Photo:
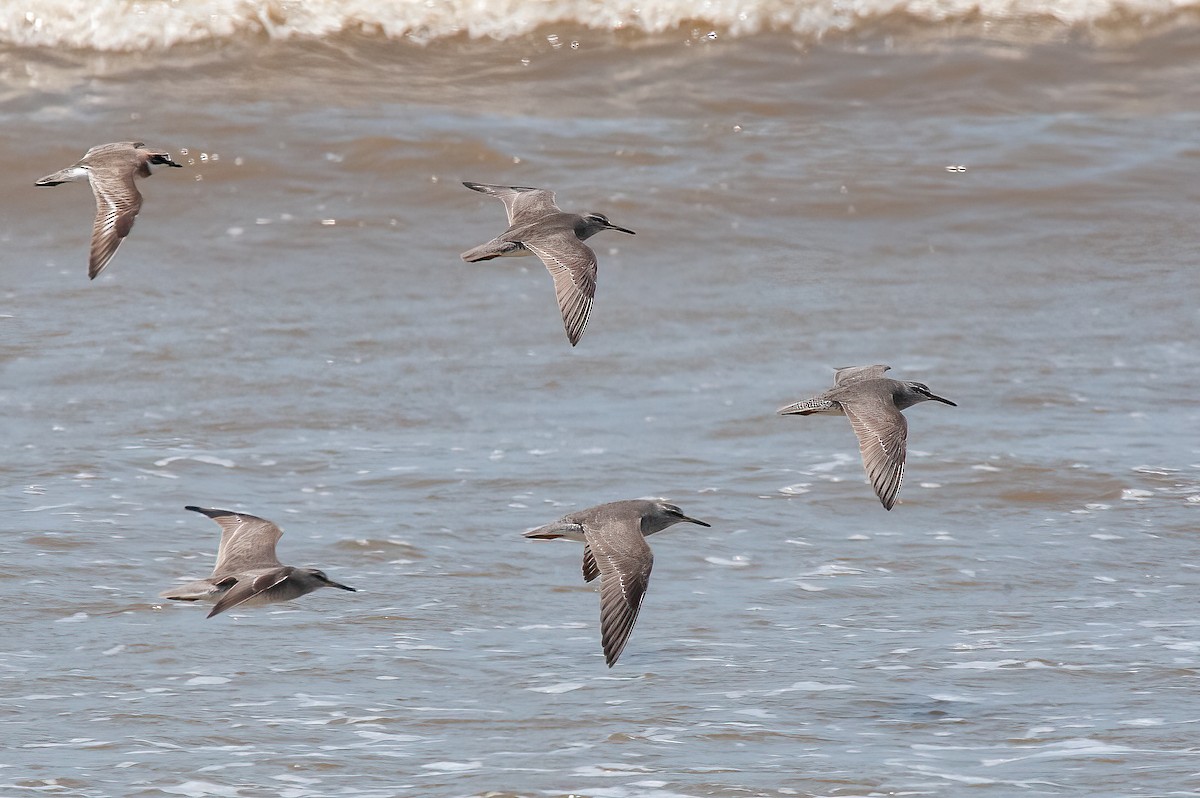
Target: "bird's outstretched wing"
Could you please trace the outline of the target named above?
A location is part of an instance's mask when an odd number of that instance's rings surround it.
[[[275,554],[276,544],[282,535],[282,530],[272,522],[249,514],[226,510],[202,508],[188,505],[185,509],[203,514],[213,519],[222,528],[222,537],[212,577],[281,565]]]
[[[111,260],[123,239],[129,234],[142,205],[142,198],[134,183],[134,172],[100,167],[95,167],[90,171],[89,180],[97,205],[89,256],[89,277],[94,280]]]
[[[907,422],[902,413],[889,401],[885,401],[882,396],[865,401],[842,402],[842,407],[859,441],[865,471],[880,501],[887,510],[892,510],[902,483],[906,454]]]
[[[890,370],[890,366],[880,364],[868,366],[844,367],[835,370],[835,387],[841,387],[870,379],[882,378],[886,371]]]
[[[555,192],[532,187],[491,185],[464,181],[463,186],[499,199],[504,203],[508,217],[509,227],[534,221],[548,214],[561,212],[555,201]]]
[[[539,257],[553,278],[557,300],[568,339],[573,346],[579,342],[589,320],[596,288],[597,270],[597,260],[594,251],[568,230],[524,240],[525,247]]]
[[[636,622],[647,587],[653,564],[653,555],[639,529],[634,528],[634,534],[607,534],[603,531],[588,531],[587,536],[588,548],[601,575],[601,616],[600,621],[603,647],[607,666],[612,667],[620,656]]]

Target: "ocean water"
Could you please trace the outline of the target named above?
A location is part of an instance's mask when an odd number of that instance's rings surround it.
[[[1200,202],[1200,6],[1184,3],[448,3],[46,2],[0,8],[0,243],[0,579],[8,615],[0,658],[0,794],[95,796],[594,796],[1200,796],[1196,762],[1200,482],[1200,279],[1196,215]],[[652,538],[656,564],[638,625],[615,669],[603,666],[595,588],[581,582],[579,545],[523,540],[522,531],[597,502],[664,496],[713,527],[678,526]],[[461,187],[461,180],[551,187],[564,209],[600,211],[638,235],[598,234],[599,282],[592,320],[578,348],[567,345],[546,270],[532,257],[466,265],[457,255],[503,230],[501,204]],[[220,530],[184,504],[240,509],[281,523],[283,562],[318,567],[361,592],[319,591],[297,602],[204,618],[205,608],[161,602],[159,590],[210,571]],[[776,408],[827,388],[835,366],[883,363],[959,404],[912,407],[906,482],[890,514],[872,496],[846,419],[777,417]],[[182,164],[138,183],[146,201],[132,233],[97,281],[85,274],[93,201],[84,185],[33,186],[101,142],[137,139],[170,150]]]

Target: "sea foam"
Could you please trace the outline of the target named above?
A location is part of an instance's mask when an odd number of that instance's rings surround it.
[[[184,43],[219,42],[240,37],[264,37],[272,39],[321,38],[353,33],[424,43],[450,37],[507,39],[525,36],[544,26],[651,34],[698,30],[708,38],[745,36],[767,31],[786,32],[812,38],[879,25],[887,17],[932,23],[960,20],[1054,24],[1070,26],[1137,24],[1141,26],[1186,11],[1200,11],[1200,0],[890,0],[553,0],[303,0],[139,0],[34,0],[28,3],[0,3],[0,44],[112,51],[160,50]]]

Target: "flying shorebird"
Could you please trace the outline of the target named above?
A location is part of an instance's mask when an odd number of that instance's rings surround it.
[[[923,383],[890,379],[882,375],[891,368],[887,364],[836,369],[834,388],[813,398],[786,406],[778,411],[779,415],[843,414],[848,417],[859,440],[865,471],[886,511],[892,509],[902,482],[906,454],[907,422],[901,411],[926,400],[932,400],[955,406],[954,402],[934,394]]]
[[[194,581],[162,592],[160,596],[173,600],[215,602],[207,618],[238,606],[256,606],[292,600],[326,586],[357,592],[354,588],[332,581],[321,570],[281,565],[276,556],[275,547],[283,531],[272,522],[252,515],[226,510],[185,506],[186,510],[197,512],[212,518],[223,530],[214,569],[209,578]]]
[[[94,280],[112,258],[121,242],[129,233],[142,205],[142,197],[135,185],[135,177],[147,177],[151,175],[150,164],[180,167],[165,151],[149,149],[141,142],[120,142],[93,147],[74,165],[42,178],[35,183],[39,186],[53,186],[65,182],[88,180],[94,193],[97,205],[89,258],[89,277]]]
[[[493,240],[462,253],[463,261],[476,262],[503,256],[523,256],[533,253],[542,261],[552,276],[567,336],[572,346],[578,344],[589,318],[597,280],[597,261],[595,252],[582,241],[603,230],[614,230],[634,235],[634,231],[611,224],[605,215],[597,213],[581,215],[563,212],[554,202],[555,192],[531,187],[490,185],[464,181],[463,186],[500,199],[507,209],[509,228]]]
[[[635,623],[647,587],[654,557],[644,538],[680,522],[689,522],[708,528],[710,524],[684,515],[679,507],[662,501],[627,500],[603,504],[567,515],[555,522],[526,532],[524,537],[540,539],[564,538],[583,542],[585,546],[582,569],[585,583],[601,576],[600,596],[602,644],[607,665],[611,668],[620,656]]]

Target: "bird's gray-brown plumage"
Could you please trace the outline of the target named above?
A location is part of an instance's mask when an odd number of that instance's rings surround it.
[[[642,500],[627,500],[603,504],[567,515],[555,522],[526,532],[524,537],[539,539],[564,538],[584,542],[582,570],[585,583],[601,577],[601,622],[602,644],[607,665],[612,668],[623,650],[635,623],[645,594],[653,563],[653,553],[644,538],[682,521],[709,527],[709,523],[685,516],[677,506],[662,501]]]
[[[172,160],[168,152],[147,148],[143,142],[118,142],[93,147],[76,164],[37,180],[36,186],[53,186],[65,182],[88,180],[95,196],[97,210],[93,228],[89,258],[89,276],[92,280],[102,271],[112,258],[121,242],[129,233],[142,205],[142,197],[135,184],[135,178],[151,176],[150,164],[182,167]]]
[[[929,388],[922,383],[890,379],[883,376],[890,368],[887,364],[836,369],[834,387],[815,397],[783,407],[777,412],[782,415],[843,414],[847,416],[859,441],[863,464],[868,478],[885,509],[892,510],[902,481],[906,456],[907,422],[901,411],[923,401],[932,400],[955,406],[954,402],[931,393]]]
[[[283,566],[276,557],[275,547],[283,531],[272,522],[249,514],[225,510],[188,506],[184,509],[203,514],[214,520],[222,529],[222,536],[213,572],[208,578],[194,581],[162,592],[161,596],[172,600],[216,602],[207,617],[212,617],[236,606],[256,606],[292,600],[322,587],[328,586],[355,592],[354,588],[332,581],[319,569]]]
[[[633,235],[634,231],[611,224],[604,215],[595,212],[582,215],[563,212],[555,203],[554,192],[531,187],[489,185],[464,181],[466,187],[501,200],[507,209],[509,228],[493,240],[462,253],[461,257],[468,262],[477,262],[504,256],[523,256],[532,253],[542,261],[552,276],[565,330],[572,346],[577,344],[589,320],[596,287],[597,261],[595,252],[582,241],[603,230],[615,230]]]

